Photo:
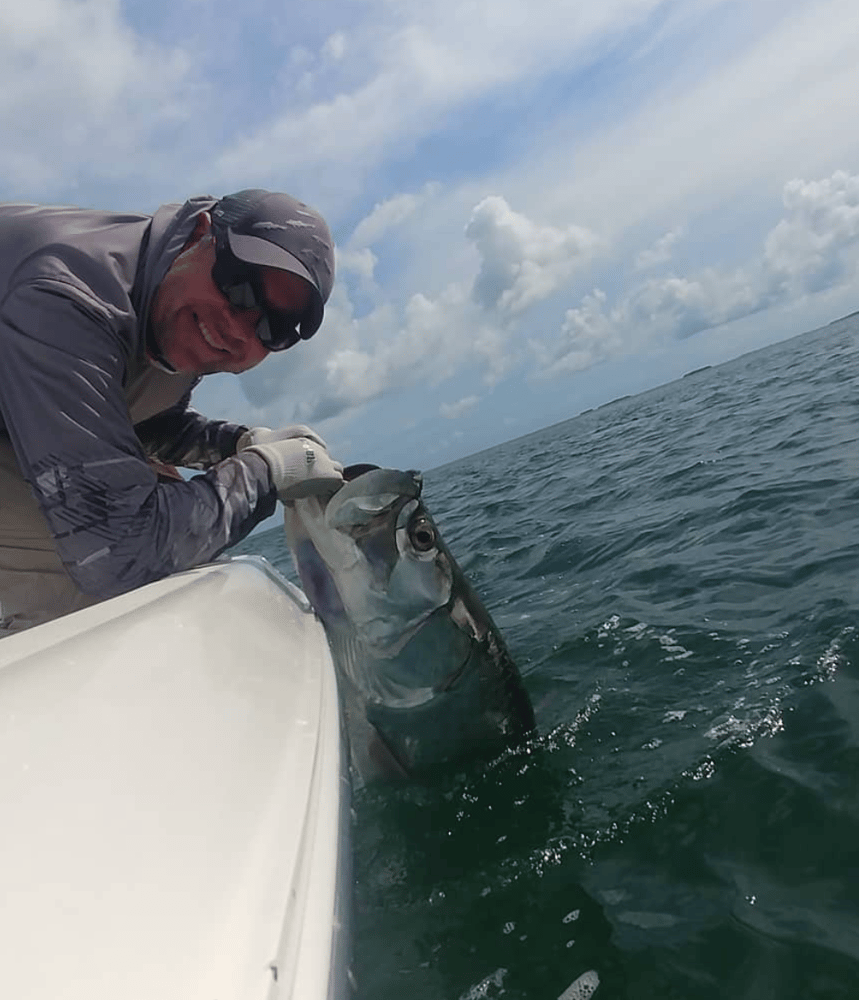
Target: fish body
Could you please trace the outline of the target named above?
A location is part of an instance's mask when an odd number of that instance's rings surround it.
[[[314,496],[284,503],[287,538],[303,588],[326,630],[338,675],[354,770],[365,782],[380,776],[412,777],[471,755],[490,753],[528,736],[534,729],[533,708],[518,671],[497,628],[448,549],[421,499],[422,481],[419,473],[360,467],[367,470],[348,481],[331,498]]]

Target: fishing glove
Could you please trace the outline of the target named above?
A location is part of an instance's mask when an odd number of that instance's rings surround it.
[[[312,495],[336,492],[343,481],[342,464],[331,459],[322,438],[310,429],[299,424],[276,432],[265,428],[254,428],[240,436],[237,451],[254,451],[265,460],[270,470],[272,482],[281,500],[288,501]]]
[[[305,425],[290,425],[284,428],[273,430],[266,427],[257,427],[246,430],[238,439],[235,450],[240,451],[255,445],[266,444],[287,439],[304,437],[327,449],[325,441],[314,431]]]

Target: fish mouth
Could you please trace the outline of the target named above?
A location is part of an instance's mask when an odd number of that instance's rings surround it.
[[[367,463],[360,463],[345,467],[343,471],[343,477],[345,482],[349,482],[369,472],[379,470],[379,466]]]
[[[450,691],[464,676],[473,660],[474,647],[473,643],[467,655],[462,663],[438,683],[433,687],[433,694],[441,694]]]
[[[363,527],[411,499],[419,499],[422,488],[422,477],[415,471],[403,472],[372,467],[367,471],[347,480],[327,504],[324,517],[326,525],[330,528],[348,531]]]

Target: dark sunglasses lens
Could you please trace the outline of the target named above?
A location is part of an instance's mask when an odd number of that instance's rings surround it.
[[[249,272],[247,266],[243,265],[226,250],[216,243],[216,257],[211,274],[214,283],[233,305],[239,305],[241,298],[247,296],[247,291],[243,286],[249,285]]]
[[[222,249],[216,249],[216,259],[211,272],[214,284],[227,299],[233,307],[242,310],[258,308],[258,297],[252,270]]]
[[[258,308],[257,297],[251,282],[244,281],[239,283],[226,286],[222,290],[233,307],[243,310]]]
[[[279,351],[287,349],[297,343],[300,337],[297,327],[301,317],[283,313],[269,312],[263,314],[256,328],[256,334],[261,343],[270,351]]]

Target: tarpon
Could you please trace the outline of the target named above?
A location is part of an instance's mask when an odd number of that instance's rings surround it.
[[[490,753],[527,737],[534,729],[533,709],[519,673],[492,618],[461,572],[421,499],[421,474],[364,466],[346,470],[347,481],[331,498],[314,496],[284,503],[286,535],[304,591],[324,624],[337,671],[348,731],[353,767],[364,781],[383,775],[414,776],[471,755]]]

